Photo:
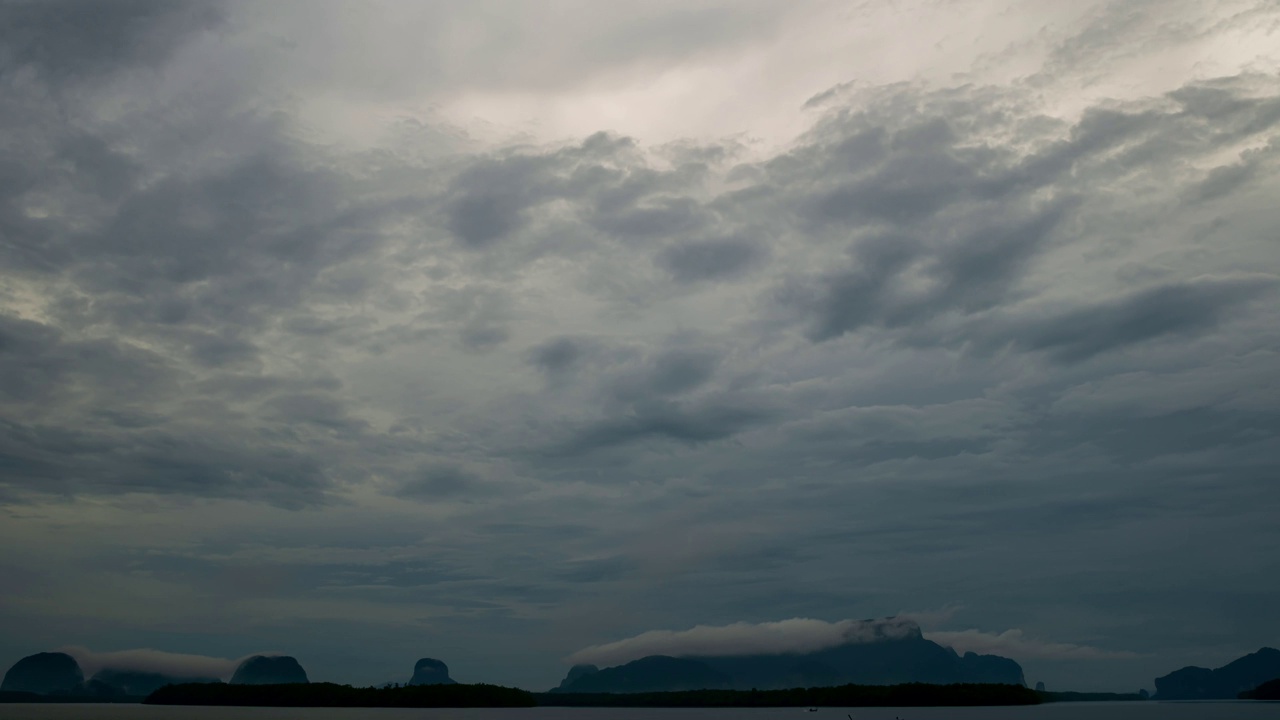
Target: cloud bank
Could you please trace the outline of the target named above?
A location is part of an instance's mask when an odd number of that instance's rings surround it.
[[[87,680],[100,670],[131,671],[162,674],[173,677],[212,678],[229,681],[237,667],[247,658],[253,655],[272,655],[277,653],[252,653],[238,659],[231,659],[191,654],[183,654],[143,648],[105,652],[97,652],[81,646],[69,646],[57,649],[76,659]]]
[[[1012,629],[999,633],[984,632],[974,629],[961,631],[935,631],[924,634],[928,639],[952,648],[961,653],[969,652],[1000,655],[1021,661],[1030,660],[1094,660],[1133,659],[1141,656],[1133,652],[1108,650],[1091,646],[1047,641],[1027,637],[1021,629]]]

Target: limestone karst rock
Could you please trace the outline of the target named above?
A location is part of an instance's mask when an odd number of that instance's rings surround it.
[[[231,684],[289,684],[309,682],[307,675],[296,659],[289,656],[268,656],[256,655],[244,660],[236,670],[231,680]]]
[[[415,663],[413,677],[409,680],[408,685],[430,685],[457,684],[449,675],[448,667],[444,662],[431,658],[422,658]]]
[[[59,652],[44,652],[22,658],[7,671],[0,685],[0,690],[37,693],[43,695],[76,693],[82,690],[84,683],[83,673],[75,659],[67,654]]]
[[[569,671],[556,690],[562,690],[571,685],[580,678],[589,675],[599,672],[599,668],[593,664],[576,664]]]

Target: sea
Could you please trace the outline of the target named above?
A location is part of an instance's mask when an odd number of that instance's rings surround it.
[[[1217,702],[1175,702],[1063,703],[1015,707],[917,708],[821,708],[811,712],[807,708],[687,709],[611,708],[442,709],[196,707],[92,704],[0,704],[0,720],[354,720],[368,718],[374,720],[808,720],[1270,720],[1280,719],[1280,702],[1225,701]]]

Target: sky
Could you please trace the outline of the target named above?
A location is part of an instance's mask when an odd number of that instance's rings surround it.
[[[911,619],[938,643],[1011,657],[1051,689],[1133,691],[1187,663],[1214,667],[1280,639],[1280,176],[1280,7],[1269,0],[786,0],[364,2],[119,0],[111,2],[0,2],[0,666],[37,651],[72,647],[85,664],[221,668],[255,651],[293,654],[314,679],[363,684],[405,680],[420,656],[445,660],[454,678],[544,689],[559,682],[574,657],[620,658],[619,648],[808,647],[867,618]]]

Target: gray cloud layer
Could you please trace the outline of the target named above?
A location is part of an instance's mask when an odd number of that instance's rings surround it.
[[[319,677],[339,679],[351,654],[326,643],[346,632],[370,639],[361,661],[382,682],[418,656],[442,656],[466,676],[553,685],[553,658],[658,627],[725,626],[789,617],[879,616],[896,607],[965,603],[966,627],[1021,628],[1026,636],[953,636],[993,649],[1039,637],[1140,655],[1099,654],[1094,672],[1052,665],[1071,652],[1031,654],[1081,684],[1137,683],[1170,665],[1251,650],[1276,626],[1271,575],[1280,404],[1276,386],[1280,84],[1265,66],[1109,99],[1057,95],[1056,78],[1090,74],[1094,57],[1124,57],[1115,14],[1156,52],[1176,45],[1148,4],[1100,3],[1028,78],[838,86],[814,98],[806,130],[774,150],[740,137],[654,145],[614,133],[486,146],[426,117],[352,143],[321,134],[326,103],[355,108],[426,84],[400,73],[364,90],[356,60],[322,88],[306,61],[338,5],[307,13],[235,3],[0,4],[0,490],[2,546],[0,569],[15,587],[0,602],[1,651],[148,645],[228,657],[260,645],[312,651]],[[475,87],[586,88],[651,64],[672,69],[773,38],[774,9],[746,18],[709,4],[692,16],[655,14],[629,45],[598,38],[600,67],[549,57],[542,83],[511,73],[505,54],[476,72]],[[1274,25],[1274,7],[1238,2],[1240,12],[1214,20],[1188,5],[1171,9],[1197,43]],[[91,608],[71,576],[109,589]],[[451,65],[438,82],[452,94],[466,85]],[[529,657],[505,657],[513,636],[526,639]],[[374,644],[404,656],[374,661]],[[439,26],[475,21],[461,10]]]

